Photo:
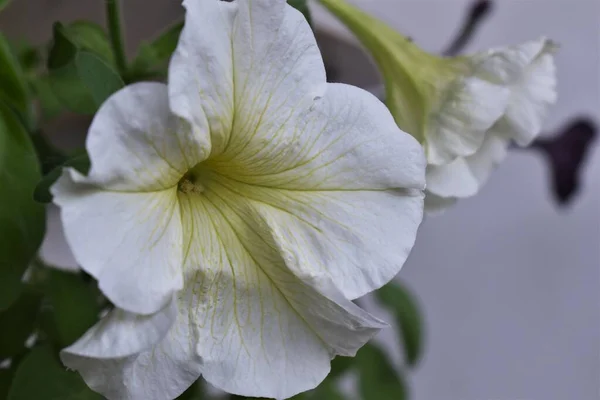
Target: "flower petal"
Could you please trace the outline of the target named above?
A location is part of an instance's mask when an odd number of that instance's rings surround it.
[[[517,83],[513,87],[508,107],[503,121],[510,129],[513,138],[520,146],[527,146],[540,132],[549,107],[556,102],[557,97],[556,86],[556,69],[553,56],[555,47],[551,42],[547,42],[537,57],[525,71]]]
[[[399,130],[388,110],[376,98],[364,91],[346,85],[330,84],[322,99],[316,101],[312,107],[298,111],[298,115],[274,132],[268,129],[257,132],[257,136],[277,135],[271,140],[252,144],[250,155],[243,158],[244,154],[228,163],[210,161],[210,167],[223,177],[219,182],[238,194],[281,210],[281,224],[289,223],[313,250],[322,247],[318,263],[324,271],[328,271],[345,296],[351,298],[359,297],[383,285],[397,274],[410,252],[422,217],[423,198],[420,191],[423,187],[425,162],[422,148],[414,138]]]
[[[384,104],[368,92],[358,88],[341,84],[328,84],[323,97],[309,104],[290,111],[295,114],[280,125],[259,127],[246,149],[233,160],[209,160],[209,166],[220,174],[250,185],[301,191],[332,190],[423,189],[425,162],[422,148],[414,138],[399,129]]]
[[[458,198],[470,197],[478,192],[488,179],[493,170],[506,156],[509,143],[507,139],[490,132],[486,137],[480,149],[474,154],[468,157],[460,158],[445,166],[429,166],[427,170],[427,187],[425,199],[425,210],[428,215],[439,214],[447,208],[455,204]]]
[[[116,358],[121,358],[136,354],[149,349],[161,342],[174,324],[177,313],[177,301],[173,300],[155,314],[144,316],[127,312],[118,308],[111,311],[94,326],[87,331],[78,341],[62,351],[61,356],[65,364],[70,367],[68,360],[72,357],[81,357],[105,359]]]
[[[488,134],[479,151],[471,156],[465,158],[465,161],[473,177],[477,180],[479,188],[486,182],[494,168],[505,158],[508,152],[508,140],[493,134]]]
[[[186,298],[180,298],[153,316],[141,317],[115,310],[74,345],[61,352],[61,359],[66,366],[79,372],[89,387],[111,400],[153,400],[174,399],[187,389],[201,375],[202,363],[195,350],[197,340],[189,329],[190,325],[187,318],[188,311],[182,306],[187,304]],[[179,312],[175,305],[179,304]]]
[[[167,87],[163,84],[145,82],[127,86],[113,95],[101,106],[92,123],[88,135],[86,145],[91,162],[91,169],[87,178],[81,180],[108,190],[130,192],[161,190],[175,185],[187,170],[205,158],[208,139],[191,132],[190,128],[172,115],[169,109]]]
[[[227,142],[232,128],[234,109],[234,89],[233,66],[234,57],[233,44],[233,25],[239,1],[230,2],[211,0],[186,0],[183,4],[186,9],[185,24],[169,66],[169,96],[172,111],[189,122],[198,136],[203,136],[210,132],[210,151],[220,152]]]
[[[427,190],[431,193],[444,197],[469,197],[477,193],[479,187],[479,183],[470,170],[465,158],[460,157],[448,164],[439,166],[431,165],[427,167],[427,172],[426,176],[427,182]]]
[[[546,38],[541,39],[530,41],[518,45],[488,49],[487,51],[477,53],[471,56],[473,64],[475,65],[477,75],[483,77],[489,81],[504,85],[513,85],[518,82],[527,68],[543,53],[546,46],[551,44]]]
[[[85,183],[88,179],[72,169],[65,169],[62,175],[52,188],[55,203],[61,208],[61,216],[67,241],[77,261],[83,269],[99,280],[99,288],[117,306],[131,312],[149,314],[158,311],[171,299],[173,292],[183,287],[181,240],[182,232],[176,189],[146,193],[127,193],[104,190]]]
[[[447,88],[444,98],[430,119],[426,135],[426,143],[427,159],[430,164],[437,165],[443,165],[451,162],[458,157],[471,155],[480,147],[485,137],[485,134],[504,113],[508,103],[510,91],[507,87],[493,83],[477,77],[469,77],[462,79],[458,79]]]
[[[282,0],[237,0],[238,10],[233,29],[232,45],[233,51],[235,114],[230,136],[220,158],[224,161],[252,155],[258,150],[257,145],[266,146],[276,135],[278,130],[294,116],[297,108],[310,106],[315,98],[322,95],[326,85],[326,79],[323,61],[312,30],[302,14]]]
[[[187,282],[193,285],[190,289],[198,298],[189,304],[199,340],[198,351],[204,362],[204,377],[210,383],[228,392],[248,396],[286,398],[315,387],[325,378],[329,371],[330,360],[335,354],[352,355],[384,325],[343,297],[331,282],[328,275],[295,276],[288,265],[289,257],[282,257],[273,238],[266,216],[260,213],[251,202],[210,181],[202,194],[182,195],[181,201],[189,246],[186,267]]]

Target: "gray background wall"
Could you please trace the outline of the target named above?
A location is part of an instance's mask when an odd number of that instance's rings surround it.
[[[427,324],[426,351],[420,366],[411,376],[415,400],[583,400],[600,398],[600,158],[596,146],[585,171],[581,195],[569,209],[559,210],[550,199],[547,172],[543,160],[530,153],[515,152],[503,164],[478,196],[462,202],[443,216],[429,219],[423,224],[416,247],[399,277],[414,290],[421,300]],[[473,51],[547,35],[561,43],[562,49],[557,57],[560,97],[546,124],[549,131],[557,129],[570,117],[581,114],[591,116],[598,122],[600,115],[600,3],[590,0],[499,0],[495,13],[469,48]],[[464,0],[353,0],[358,4],[411,36],[428,50],[438,51],[447,43],[457,27],[468,2]],[[14,0],[15,4],[0,16],[0,29],[16,35],[23,34],[38,42],[46,38],[55,19],[91,18],[102,20],[102,1],[44,0]],[[128,0],[129,44],[133,44],[181,14],[176,0]],[[331,39],[323,41],[326,52],[346,79],[363,85],[377,80],[367,63],[355,61],[356,52],[331,48]],[[50,233],[44,246],[44,254],[53,262],[67,266],[74,265],[62,240],[55,213],[53,209],[50,215]],[[351,36],[322,10],[315,9],[315,20],[319,26],[334,35],[352,41]],[[76,142],[67,130],[57,127],[56,139],[68,144]],[[391,331],[381,335],[384,342],[393,343]]]

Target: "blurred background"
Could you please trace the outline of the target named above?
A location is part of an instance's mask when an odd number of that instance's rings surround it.
[[[600,392],[600,156],[594,144],[581,171],[579,191],[566,206],[558,206],[552,195],[548,164],[539,152],[514,150],[477,196],[463,201],[443,215],[425,219],[413,252],[399,276],[418,298],[425,323],[424,354],[417,367],[408,373],[413,400],[533,400],[598,399]],[[600,117],[600,2],[593,0],[502,0],[494,3],[493,11],[464,51],[470,52],[547,36],[562,45],[557,57],[559,99],[546,122],[547,135],[559,133],[573,118],[586,117],[597,123]],[[470,0],[355,0],[351,1],[413,39],[427,50],[439,53],[449,44],[462,25]],[[23,38],[37,45],[49,41],[53,22],[86,18],[103,23],[103,1],[53,0],[15,0],[0,16],[0,29],[11,39]],[[311,3],[314,22],[331,78],[372,89],[379,81],[378,74],[349,32],[323,9]],[[134,49],[141,40],[146,39],[182,16],[183,11],[176,0],[129,0],[124,3],[128,49]],[[53,142],[68,149],[82,145],[89,118],[65,114],[47,128]],[[68,268],[76,266],[64,242],[55,209],[49,213],[49,233],[43,246],[43,256],[48,262]],[[399,351],[392,331],[381,333],[379,340]]]

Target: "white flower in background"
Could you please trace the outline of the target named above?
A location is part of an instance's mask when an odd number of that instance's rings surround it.
[[[240,0],[232,2],[196,0],[186,2],[186,23],[170,65],[168,86],[157,83],[134,84],[113,95],[99,110],[88,133],[87,148],[92,164],[88,177],[69,168],[52,188],[72,251],[83,269],[98,279],[100,289],[118,307],[61,354],[64,364],[80,372],[89,386],[110,399],[174,399],[199,377],[228,392],[251,396],[285,398],[315,387],[328,375],[330,360],[336,355],[351,356],[384,325],[349,301],[384,285],[399,271],[412,246],[422,217],[425,161],[421,145],[398,128],[387,108],[369,93],[346,85],[326,83],[323,63],[313,35],[302,15],[281,0]]]
[[[486,58],[498,64],[490,67],[495,73],[505,76],[504,83],[509,90],[508,103],[502,116],[485,132],[483,143],[474,153],[466,156],[459,156],[450,163],[439,165],[429,164],[427,170],[427,195],[425,201],[427,211],[431,213],[442,210],[451,205],[459,198],[468,197],[477,193],[489,177],[492,171],[505,157],[511,140],[522,146],[527,146],[539,135],[549,107],[556,101],[556,69],[553,56],[557,46],[544,38],[519,45],[500,49],[494,49],[474,57]]]
[[[425,201],[427,211],[440,210],[451,204],[458,198],[468,197],[477,193],[495,165],[503,159],[511,139],[525,147],[539,134],[547,109],[556,99],[556,74],[553,56],[557,46],[544,38],[516,46],[485,51],[469,56],[444,58],[428,53],[380,21],[342,0],[321,0],[319,1],[348,26],[374,58],[384,79],[386,103],[400,128],[416,137],[425,148],[427,160],[427,195]]]

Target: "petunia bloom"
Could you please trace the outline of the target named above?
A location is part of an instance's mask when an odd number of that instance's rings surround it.
[[[468,56],[444,58],[426,52],[411,41],[380,21],[342,0],[320,0],[328,9],[349,27],[373,57],[384,79],[386,103],[400,128],[416,137],[425,148],[427,160],[427,195],[425,201],[427,211],[441,210],[460,198],[469,197],[477,193],[494,168],[505,156],[509,143],[513,141],[522,146],[528,145],[539,134],[549,106],[556,101],[556,74],[553,56],[557,46],[545,38],[505,48],[492,49]]]
[[[65,365],[78,371],[90,387],[110,399],[174,399],[202,375],[208,382],[228,392],[250,396],[286,398],[317,386],[329,372],[330,360],[337,355],[351,356],[385,325],[350,301],[384,285],[399,271],[413,245],[422,216],[426,166],[423,150],[416,140],[398,128],[387,108],[369,93],[350,86],[326,83],[323,63],[311,29],[301,14],[281,0],[187,0],[185,25],[170,64],[168,84],[140,83],[128,86],[110,97],[97,113],[90,128],[86,145],[92,165],[87,177],[67,168],[51,190],[59,206],[67,240],[80,266],[97,279],[100,289],[117,307],[60,355]]]

